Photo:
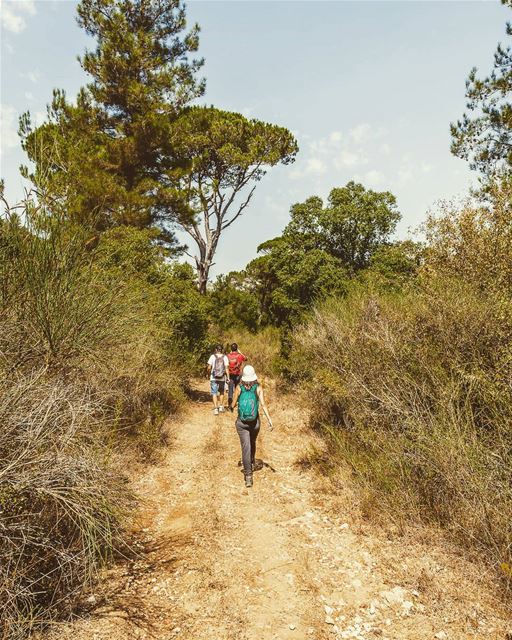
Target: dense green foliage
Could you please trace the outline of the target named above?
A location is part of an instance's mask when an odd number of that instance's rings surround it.
[[[198,49],[198,26],[186,33],[185,13],[181,0],[82,0],[78,7],[79,23],[96,41],[96,48],[81,57],[81,65],[92,81],[79,92],[75,103],[70,102],[62,91],[56,89],[48,113],[48,121],[34,129],[28,112],[20,120],[20,130],[24,148],[35,167],[32,174],[26,167],[23,172],[64,207],[67,219],[100,232],[117,225],[159,229],[161,239],[171,246],[176,246],[175,228],[180,227],[193,239],[198,251],[195,259],[199,291],[205,295],[211,265],[222,233],[238,219],[249,203],[255,188],[269,166],[292,163],[298,149],[296,141],[288,129],[210,107],[187,106],[204,92],[204,83],[196,78],[203,61],[188,59]]]
[[[142,0],[83,0],[78,7],[79,23],[96,41],[96,50],[88,51],[81,59],[82,66],[92,81],[80,91],[75,104],[69,102],[62,91],[55,91],[47,122],[33,130],[28,113],[22,118],[21,125],[24,147],[35,166],[33,178],[39,186],[44,183],[47,192],[66,206],[66,216],[77,222],[102,230],[118,223],[142,227],[154,225],[158,220],[169,241],[173,238],[168,232],[179,208],[178,195],[169,175],[182,161],[175,150],[171,132],[174,121],[188,102],[202,94],[204,84],[195,78],[201,62],[187,59],[198,47],[198,27],[185,34],[186,20],[180,0],[146,2]]]
[[[219,278],[212,291],[213,299],[222,299],[223,319],[233,326],[241,325],[253,330],[258,326],[281,326],[284,332],[302,320],[304,316],[315,304],[327,297],[344,295],[351,281],[366,270],[374,274],[374,279],[393,283],[397,286],[414,274],[417,262],[412,243],[391,244],[390,238],[400,217],[392,194],[388,192],[376,192],[350,181],[345,187],[332,189],[326,207],[319,197],[312,197],[291,207],[291,218],[281,236],[263,243],[258,250],[261,255],[247,265],[244,271]]]
[[[92,239],[84,226],[70,224],[54,206],[48,208],[41,199],[25,202],[18,212],[8,209],[0,220],[0,527],[0,636],[17,639],[55,616],[68,615],[76,597],[120,541],[123,519],[131,503],[122,465],[136,456],[151,460],[165,440],[163,421],[183,401],[185,387],[206,342],[207,312],[189,267],[170,263],[163,248],[155,242],[155,232],[120,226]]]
[[[298,369],[296,375],[308,376],[302,385],[309,389],[312,400],[321,396],[323,402],[314,415],[314,423],[322,430],[329,445],[331,469],[348,464],[355,482],[361,487],[360,505],[363,515],[385,513],[394,520],[417,519],[445,527],[457,540],[482,552],[495,569],[511,561],[512,530],[509,515],[512,509],[510,466],[512,399],[510,392],[510,345],[512,341],[511,271],[512,259],[512,226],[510,220],[510,192],[492,191],[493,199],[489,207],[467,207],[460,211],[449,208],[427,222],[426,243],[418,275],[399,291],[394,287],[376,288],[365,280],[344,299],[332,300],[318,308],[313,318],[296,332],[291,360]],[[330,359],[318,358],[318,353],[330,353]]]
[[[354,272],[367,266],[374,252],[382,245],[388,242],[400,218],[395,198],[390,192],[376,192],[352,181],[344,187],[331,189],[326,208],[319,197],[311,197],[303,203],[294,205],[291,209],[291,220],[284,231],[283,236],[293,242],[299,241],[304,250],[322,249],[332,256],[339,259],[349,272]]]

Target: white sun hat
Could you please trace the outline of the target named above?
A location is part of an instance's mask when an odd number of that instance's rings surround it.
[[[253,367],[249,365],[246,365],[243,370],[242,374],[242,378],[241,378],[243,382],[253,382],[257,380],[257,376]]]

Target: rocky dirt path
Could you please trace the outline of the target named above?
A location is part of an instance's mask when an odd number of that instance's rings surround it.
[[[165,460],[138,479],[135,488],[143,501],[134,541],[137,552],[106,573],[102,582],[86,600],[87,611],[75,623],[56,627],[50,637],[96,640],[146,639],[165,640],[296,640],[338,638],[431,639],[507,638],[507,614],[497,603],[480,567],[426,541],[382,533],[351,519],[350,501],[344,496],[336,503],[331,486],[297,463],[312,446],[322,446],[304,426],[305,416],[269,396],[276,429],[271,433],[262,427],[258,455],[266,464],[256,475],[253,489],[245,489],[239,466],[239,445],[232,414],[212,416],[206,384],[198,383],[190,409],[183,422],[172,426],[172,442]]]

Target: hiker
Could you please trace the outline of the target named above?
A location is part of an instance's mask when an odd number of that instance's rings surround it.
[[[247,364],[243,370],[240,384],[236,389],[234,399],[234,405],[238,404],[238,417],[235,423],[240,440],[242,453],[242,462],[246,487],[252,487],[256,450],[256,441],[260,428],[259,408],[261,407],[268,421],[270,431],[274,428],[264,400],[264,394],[262,386],[258,381],[254,368]]]
[[[210,380],[211,393],[214,407],[213,412],[215,416],[224,412],[225,391],[229,366],[228,358],[224,353],[221,345],[216,345],[214,353],[210,357],[208,361],[208,373]]]
[[[241,374],[241,367],[244,362],[247,361],[247,357],[239,351],[237,343],[232,343],[230,349],[232,350],[228,353],[229,371],[228,400],[228,407],[231,412],[233,412],[233,404],[232,404],[234,392],[240,382]]]

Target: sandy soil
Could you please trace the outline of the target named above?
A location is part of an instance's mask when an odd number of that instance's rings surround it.
[[[354,518],[346,495],[333,496],[331,484],[297,463],[312,446],[322,446],[305,426],[305,416],[287,406],[286,398],[270,403],[276,428],[271,434],[263,424],[257,457],[266,463],[255,475],[253,489],[245,489],[238,462],[240,454],[233,414],[212,415],[206,384],[198,383],[189,411],[181,423],[171,424],[171,445],[162,463],[144,472],[134,483],[142,504],[134,533],[132,557],[119,561],[85,599],[83,613],[75,622],[55,627],[49,638],[84,640],[128,639],[185,640],[293,640],[344,638],[431,639],[507,638],[507,613],[496,598],[492,581],[477,565],[423,536],[397,536]]]

